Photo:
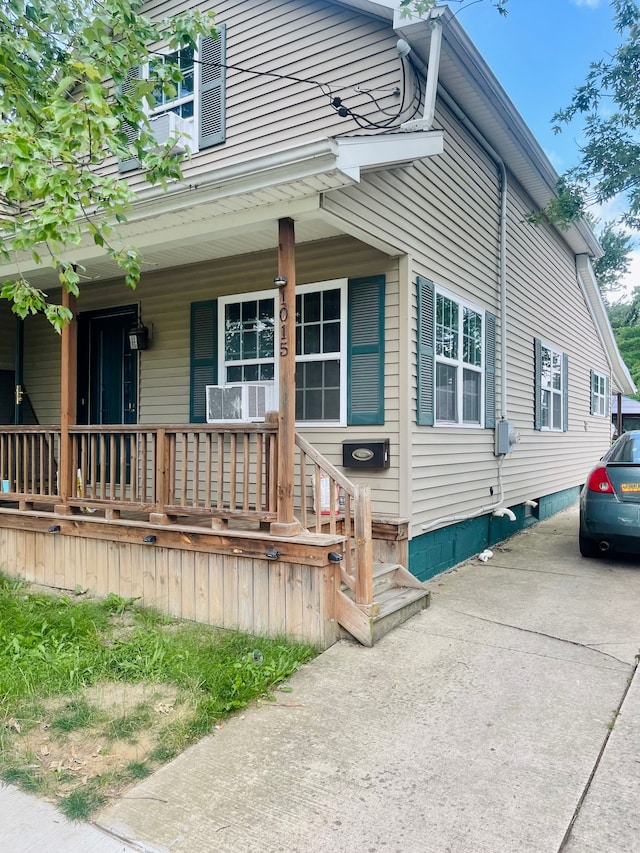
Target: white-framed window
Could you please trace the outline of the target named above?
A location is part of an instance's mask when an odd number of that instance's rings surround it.
[[[323,422],[346,423],[346,386],[347,296],[346,281],[324,283],[319,289],[317,285],[299,288],[296,297],[296,420],[303,423]]]
[[[276,375],[274,337],[274,307],[277,294],[274,290],[233,297],[224,297],[220,299],[219,331],[221,384],[241,382],[252,382],[275,381]]]
[[[591,370],[591,414],[603,417],[608,417],[610,409],[609,377]]]
[[[347,352],[347,280],[334,280],[326,282],[298,286],[296,290],[296,421],[308,425],[329,423],[339,425],[346,424]],[[246,382],[278,382],[277,331],[275,319],[278,315],[280,294],[277,289],[220,298],[218,319],[219,327],[219,384]]]
[[[435,305],[435,424],[458,424],[468,426],[482,426],[484,414],[484,311],[458,298],[437,290]]]
[[[563,430],[563,425],[563,354],[549,346],[542,344],[541,351],[541,429],[546,430]]]
[[[170,63],[181,70],[184,79],[176,84],[175,91],[164,91],[159,85],[154,92],[155,105],[149,111],[150,121],[157,120],[164,114],[173,113],[178,117],[170,123],[169,136],[177,138],[193,153],[226,141],[226,25],[221,25],[218,29],[217,38],[203,37],[199,39],[197,52],[187,48],[155,55],[149,64],[130,68],[121,86],[122,93],[126,93],[139,80],[148,80],[150,72],[154,67]],[[141,166],[135,156],[135,142],[138,136],[138,129],[125,124],[123,128],[132,155],[119,161],[119,172],[129,172]],[[163,141],[168,138],[166,126],[162,133],[157,126],[158,135]]]
[[[157,86],[154,93],[155,106],[152,111],[152,115],[157,115],[167,112],[175,113],[185,120],[194,118],[196,106],[195,97],[196,80],[195,75],[195,54],[193,48],[184,48],[173,52],[155,57],[150,63],[150,69],[160,65],[171,65],[180,70],[183,79],[175,85],[175,92],[167,93],[162,86]]]

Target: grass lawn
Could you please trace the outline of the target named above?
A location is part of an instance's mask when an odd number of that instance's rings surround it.
[[[85,819],[107,801],[206,734],[230,714],[276,689],[287,690],[283,681],[318,652],[313,647],[283,639],[268,639],[199,625],[165,616],[114,595],[102,600],[89,600],[84,596],[62,596],[31,589],[26,584],[0,576],[0,778],[53,801],[70,819]]]

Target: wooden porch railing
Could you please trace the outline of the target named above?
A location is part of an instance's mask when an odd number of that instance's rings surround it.
[[[107,518],[117,518],[124,511],[148,514],[152,520],[169,521],[178,515],[210,517],[214,527],[232,520],[269,523],[277,520],[278,423],[267,422],[258,424],[153,426],[133,425],[70,426],[69,435],[73,485],[64,505],[73,510],[103,510]],[[368,487],[353,484],[301,436],[296,434],[297,461],[296,511],[303,527],[314,532],[343,535],[347,541],[340,567],[343,582],[353,591],[356,604],[367,605],[373,602],[371,501]],[[36,504],[60,505],[58,462],[60,455],[61,430],[59,426],[1,426],[0,431],[0,502],[19,502],[20,509],[30,509]]]
[[[0,499],[14,501],[18,498],[24,502],[37,500],[46,503],[54,503],[58,501],[57,472],[57,463],[60,451],[60,428],[56,426],[49,427],[31,426],[3,426],[0,430]]]
[[[156,472],[156,490],[158,511],[171,515],[184,513],[209,515],[213,518],[251,520],[261,522],[268,522],[277,520],[277,470],[278,424],[258,423],[239,427],[203,426],[160,427],[157,431]]]
[[[371,499],[368,486],[354,484],[300,435],[296,434],[296,446],[298,450],[297,468],[299,476],[298,493],[303,524],[316,532],[340,533],[346,537],[346,543],[341,564],[342,581],[353,591],[356,604],[370,606],[373,602],[373,565]],[[309,491],[314,498],[310,507],[308,498]]]
[[[123,510],[160,514],[169,517],[177,515],[202,515],[220,519],[236,518],[268,522],[277,519],[277,425],[245,424],[240,427],[186,425],[155,427],[132,425],[73,426],[69,428],[72,471],[77,472],[66,504],[75,509],[103,509],[113,518]],[[58,465],[60,457],[60,426],[20,427],[2,426],[0,430],[0,501],[19,501],[23,509],[36,503],[60,504]]]

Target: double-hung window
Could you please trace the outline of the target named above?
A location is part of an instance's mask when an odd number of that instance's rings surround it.
[[[274,314],[275,294],[266,292],[259,294],[249,294],[231,299],[221,299],[222,312],[220,317],[221,331],[219,338],[221,345],[220,363],[222,367],[221,384],[244,382],[254,382],[275,381]]]
[[[541,410],[542,424],[542,429],[560,430],[562,426],[562,393],[563,389],[562,376],[562,353],[542,344],[541,386],[542,406]]]
[[[436,298],[435,353],[435,423],[478,425],[482,423],[483,407],[483,312],[457,299],[437,292]]]
[[[184,48],[177,51],[157,57],[150,64],[150,70],[159,65],[173,66],[181,72],[182,79],[175,84],[175,91],[166,91],[162,85],[155,86],[154,97],[156,106],[151,115],[156,115],[168,112],[174,113],[184,119],[193,119],[195,112],[195,55],[192,48]]]
[[[217,38],[203,37],[199,39],[197,51],[187,48],[164,54],[158,54],[144,67],[137,66],[129,70],[121,88],[122,93],[129,92],[138,80],[148,80],[159,67],[171,65],[180,71],[182,79],[171,87],[158,84],[153,93],[155,104],[149,114],[153,126],[153,120],[166,113],[173,113],[179,117],[176,121],[179,130],[170,136],[183,136],[190,150],[194,152],[223,143],[226,137],[226,26],[219,26],[217,32]],[[120,172],[126,172],[138,168],[140,164],[135,155],[135,141],[139,132],[134,127],[125,126],[124,131],[130,146],[131,156],[119,162]]]
[[[340,279],[298,286],[296,290],[295,315],[296,390],[295,405],[296,422],[306,425],[375,425],[384,423],[384,322],[385,284],[384,275],[356,279]],[[195,423],[205,419],[205,390],[207,385],[223,385],[241,382],[278,384],[280,337],[281,294],[277,289],[222,297],[191,304],[191,370],[190,419]]]
[[[591,370],[591,414],[603,417],[609,417],[610,408],[609,377]]]
[[[346,280],[297,287],[296,305],[296,421],[306,423],[344,423],[346,415]],[[277,290],[260,293],[221,298],[219,324],[221,383],[278,381],[275,319],[279,296]]]
[[[425,278],[417,277],[417,423],[421,425],[454,425],[491,428],[495,427],[496,331],[496,319],[494,315],[450,293],[435,288],[434,284]]]
[[[534,346],[535,395],[534,400],[534,427],[539,430],[568,431],[568,358],[566,354],[553,346],[543,342],[539,339],[535,339]]]

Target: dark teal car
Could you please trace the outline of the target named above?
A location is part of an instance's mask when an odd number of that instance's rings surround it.
[[[580,514],[579,547],[583,557],[594,557],[614,550],[625,553],[640,554],[640,430],[634,430],[621,435],[589,475],[580,495]]]

